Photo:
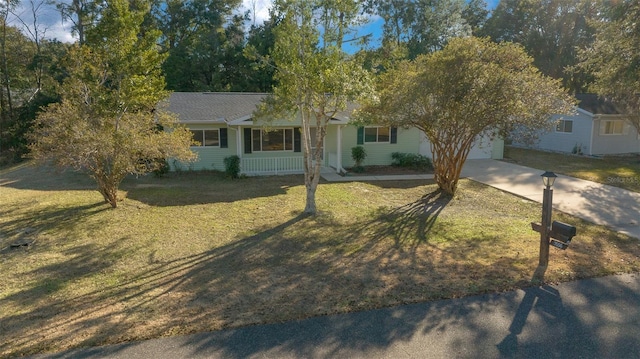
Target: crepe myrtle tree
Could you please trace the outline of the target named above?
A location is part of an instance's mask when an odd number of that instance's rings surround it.
[[[69,76],[61,87],[61,102],[47,106],[37,118],[31,134],[31,152],[34,158],[64,168],[70,168],[85,172],[95,180],[104,200],[114,208],[118,206],[118,186],[128,174],[144,174],[157,169],[165,163],[158,160],[170,157],[185,161],[193,159],[196,155],[190,151],[192,136],[186,128],[176,127],[176,118],[161,109],[159,105],[167,96],[161,71],[162,55],[158,53],[156,42],[159,35],[157,31],[141,31],[144,11],[130,11],[128,0],[108,0],[99,23],[87,32],[87,41],[82,45],[74,45],[66,59]]]
[[[527,55],[521,46],[511,43],[494,44],[486,38],[466,37],[452,40],[443,50],[420,56],[412,61],[405,61],[379,78],[378,94],[360,108],[357,115],[361,122],[365,119],[377,123],[384,123],[395,126],[415,127],[421,130],[430,141],[436,182],[441,190],[450,194],[455,194],[463,165],[472,147],[480,138],[515,135],[521,140],[531,139],[542,129],[552,127],[549,115],[569,113],[573,107],[573,99],[562,88],[558,81],[542,75],[532,64],[532,58]]]

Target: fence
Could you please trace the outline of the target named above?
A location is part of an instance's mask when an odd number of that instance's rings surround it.
[[[241,158],[241,173],[248,175],[286,174],[297,173],[302,173],[304,170],[302,157],[280,157],[276,158]]]

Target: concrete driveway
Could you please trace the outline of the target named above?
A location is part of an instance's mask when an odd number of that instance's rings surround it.
[[[640,193],[634,192],[611,186],[566,176],[558,175],[553,188],[553,208],[596,224],[607,226],[611,229],[636,238],[640,238]],[[542,203],[543,186],[541,175],[544,171],[495,160],[468,160],[463,169],[462,176],[529,199]]]

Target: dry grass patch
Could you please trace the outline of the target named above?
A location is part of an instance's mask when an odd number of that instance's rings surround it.
[[[627,189],[636,192],[640,192],[640,155],[610,156],[599,158],[584,156],[570,155],[512,147],[505,147],[505,160],[513,163],[546,171],[551,171],[561,174]]]
[[[526,287],[537,265],[538,239],[528,222],[540,220],[540,206],[471,181],[461,181],[461,190],[455,199],[440,195],[433,184],[424,181],[320,184],[318,195],[319,216],[301,217],[304,195],[301,176],[250,178],[232,182],[215,173],[189,173],[162,178],[128,179],[122,188],[128,197],[116,211],[103,204],[92,183],[79,175],[52,176],[28,166],[0,172],[0,197],[4,200],[0,215],[0,271],[5,277],[0,283],[0,356],[11,356],[256,324],[286,321],[308,317]],[[546,279],[550,282],[640,270],[640,244],[635,240],[562,214],[555,218],[578,226],[579,235],[566,252],[553,250]],[[10,242],[29,235],[36,241],[29,249],[8,250]]]

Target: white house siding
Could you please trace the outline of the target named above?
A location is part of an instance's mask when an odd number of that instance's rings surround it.
[[[492,143],[492,149],[493,147],[490,159],[503,159],[504,157],[504,139],[500,138],[496,138]]]
[[[418,153],[419,149],[420,131],[416,129],[409,129],[397,128],[397,143],[393,144],[389,143],[366,143],[362,145],[365,149],[367,156],[363,165],[388,165],[392,163],[392,159],[391,155],[393,152],[410,153]],[[357,127],[350,125],[342,128],[342,164],[344,168],[352,167],[354,164],[351,154],[351,149],[357,145]]]
[[[179,166],[184,170],[186,169],[193,170],[213,170],[224,171],[224,158],[236,154],[236,136],[235,129],[231,128],[228,128],[228,148],[194,146],[190,149],[198,154],[198,159],[192,163],[185,163],[181,164],[175,163],[171,163],[172,167]],[[188,125],[189,129],[195,130],[202,129],[212,129],[221,128],[221,125],[205,125],[199,124],[197,125]]]
[[[339,125],[333,125],[327,127],[327,132],[325,137],[324,148],[324,166],[328,166],[336,168],[337,164],[336,158],[337,156],[337,145],[338,129]],[[344,147],[342,150],[344,151]]]
[[[540,135],[539,140],[533,147],[538,149],[571,153],[578,148],[585,154],[590,154],[591,138],[591,129],[593,125],[593,121],[592,116],[579,112],[575,115],[571,116],[563,115],[565,116],[555,115],[549,120],[555,122],[560,119],[573,121],[572,129],[572,133],[564,132],[557,132],[555,124],[551,130]]]
[[[603,126],[603,122],[607,120],[615,120],[617,117],[604,117],[595,119],[593,129],[594,133],[593,138],[593,145],[592,154],[595,155],[620,154],[633,153],[640,153],[640,137],[634,126],[630,123],[625,121],[622,135],[616,135],[612,134],[610,135],[602,134],[601,126]]]
[[[492,139],[485,137],[477,141],[470,151],[467,159],[501,159],[503,155],[504,140],[500,139],[490,140]],[[432,154],[430,146],[430,142],[425,135],[421,133],[420,146],[420,154],[432,158]]]

